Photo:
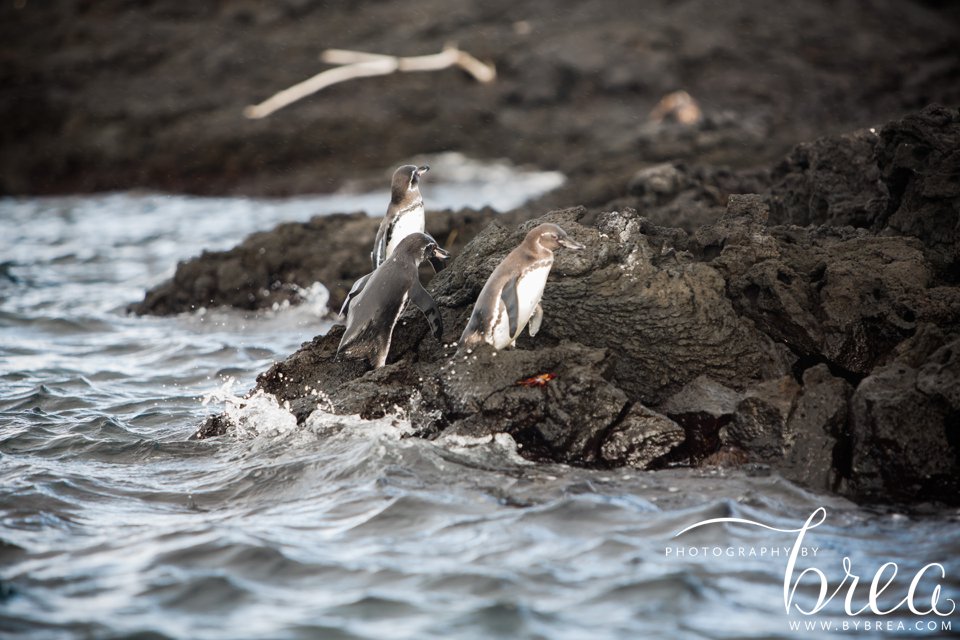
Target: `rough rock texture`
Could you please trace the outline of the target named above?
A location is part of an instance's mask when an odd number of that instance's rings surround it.
[[[960,102],[960,54],[956,45],[958,12],[950,2],[824,0],[784,4],[773,10],[764,0],[746,0],[732,4],[706,0],[633,2],[629,0],[406,0],[400,3],[299,0],[210,2],[89,0],[0,2],[0,193],[78,192],[138,187],[208,193],[283,194],[333,190],[349,179],[377,175],[415,154],[448,150],[559,169],[572,176],[571,192],[553,207],[577,203],[598,207],[625,194],[626,183],[642,164],[678,160],[741,167],[774,160],[799,141],[888,120],[935,100],[948,105]],[[497,65],[497,83],[482,86],[456,70],[365,79],[339,85],[261,120],[244,120],[241,109],[322,70],[317,54],[328,46],[410,56],[437,52],[448,40]],[[647,114],[666,93],[684,88],[703,106],[705,118],[695,128],[647,122]]]
[[[939,275],[952,283],[960,282],[960,118],[960,109],[931,105],[921,111],[880,127],[800,145],[772,171],[770,189],[773,221],[796,224],[849,225],[891,234],[913,236],[921,240]]]
[[[596,371],[582,380],[579,386],[589,388],[588,398],[605,398],[608,394],[600,379],[616,379],[616,401],[603,403],[614,407],[604,415],[612,422],[628,401],[656,404],[693,379],[705,374],[746,383],[789,371],[792,358],[748,322],[738,318],[724,292],[724,282],[714,269],[688,255],[660,255],[660,244],[670,238],[658,236],[656,228],[643,235],[644,221],[632,211],[604,215],[599,228],[584,227],[576,223],[584,209],[569,209],[549,214],[540,220],[555,221],[588,247],[582,252],[559,252],[551,276],[550,295],[543,298],[545,321],[534,344],[555,346],[575,341],[593,353],[606,353]],[[429,288],[442,309],[448,342],[455,342],[490,271],[539,219],[509,231],[496,224],[490,225],[466,247],[451,267],[435,277]],[[316,376],[317,348],[326,358],[334,354],[340,335],[336,330],[288,362],[291,372],[281,365],[264,378],[273,382],[261,386],[285,399],[297,397],[306,382],[330,395],[338,404],[336,389],[345,379],[347,365],[338,364],[315,380],[306,379],[307,372]],[[416,379],[432,375],[442,351],[432,339],[425,339],[425,326],[413,312],[397,327],[389,363],[409,350],[415,352],[417,364],[425,364]],[[483,375],[493,375],[508,360],[518,366],[496,376],[497,384],[544,372],[569,358],[579,362],[585,356],[563,349],[554,366],[540,352],[524,350],[534,342],[524,335],[517,351],[498,354],[495,367]],[[486,394],[480,380],[474,380],[444,402],[445,415],[475,414],[479,407],[463,399]],[[403,380],[402,390],[394,395],[381,377],[382,371],[370,375],[380,412],[390,408],[395,399],[407,396],[409,379]],[[366,397],[363,385],[352,384],[348,409],[369,415],[376,411],[356,400]],[[580,397],[573,386],[563,395]],[[561,387],[567,382],[549,382],[548,388]],[[521,367],[516,359],[533,358]],[[458,371],[467,381],[477,377]],[[442,384],[437,392],[444,396],[446,387]],[[450,368],[470,367],[453,363]]]
[[[844,380],[833,376],[826,365],[820,364],[804,371],[802,381],[803,387],[788,419],[785,432],[790,440],[790,445],[784,460],[779,467],[785,476],[819,490],[839,490],[842,482],[850,476],[850,435],[848,427],[849,401],[853,391],[852,386]]]
[[[878,151],[879,166],[890,193],[890,198],[884,223],[888,232],[914,236],[921,239],[943,278],[954,284],[960,283],[960,110],[932,107],[883,128],[881,132],[882,145]]]
[[[655,468],[686,441],[685,430],[672,420],[641,405],[634,405],[619,423],[614,425],[608,432],[603,440],[601,451],[601,458],[605,463],[618,466],[627,465],[639,468]]]
[[[739,313],[745,313],[765,332],[807,359],[823,356],[837,369],[862,378],[877,362],[876,357],[912,333],[918,321],[955,325],[960,321],[960,299],[954,286],[960,281],[960,159],[960,111],[933,106],[880,128],[876,134],[866,130],[800,145],[774,169],[739,171],[665,163],[638,170],[629,183],[629,195],[611,202],[620,212],[635,206],[643,213],[644,228],[658,247],[692,252],[721,272]],[[170,314],[218,303],[253,310],[284,300],[297,301],[298,290],[320,281],[331,291],[330,306],[337,308],[351,283],[368,271],[367,255],[378,221],[355,217],[316,218],[305,224],[282,225],[268,234],[255,234],[233,251],[209,253],[181,264],[173,280],[147,293],[144,301],[130,307],[137,313]],[[428,215],[428,230],[455,252],[496,216],[491,210]],[[504,227],[541,215],[532,204],[498,217]],[[600,222],[601,212],[588,208],[580,221],[589,227]],[[543,200],[577,196],[565,188]],[[915,236],[913,244],[888,236]],[[798,224],[821,226],[816,229],[799,229]],[[737,219],[753,217],[746,227]]]
[[[787,423],[800,387],[791,376],[769,380],[754,386],[744,393],[734,410],[733,420],[721,433],[721,441],[728,446],[750,452],[751,459],[763,462],[775,462],[783,458],[792,445],[791,438],[787,428]]]
[[[369,373],[364,362],[333,360],[343,329],[338,325],[259,377],[257,387],[287,402],[301,421],[317,407],[371,418],[402,409],[425,438],[444,433],[478,438],[509,432],[527,458],[597,466],[630,465],[649,470],[672,464],[765,464],[810,487],[840,491],[868,500],[929,499],[956,502],[958,382],[954,356],[960,344],[934,329],[928,317],[950,327],[950,316],[928,300],[956,288],[937,285],[916,238],[870,236],[854,230],[828,233],[824,228],[768,227],[766,200],[757,196],[732,197],[723,219],[692,237],[652,225],[631,210],[602,214],[594,225],[584,225],[584,208],[559,210],[513,229],[489,224],[429,286],[445,320],[444,345],[434,340],[417,310],[408,310],[397,326],[387,367]],[[533,225],[542,221],[557,222],[587,247],[583,252],[559,252],[543,300],[545,319],[536,340],[522,335],[515,350],[456,353],[454,345],[487,274]],[[774,316],[742,282],[751,274],[784,272],[790,264],[790,278],[775,277],[785,301]],[[916,302],[912,325],[886,316],[899,296]],[[229,426],[213,418],[199,435],[216,435]],[[835,286],[817,288],[817,271]]]
[[[371,270],[369,254],[381,219],[358,213],[350,215],[317,216],[305,223],[284,223],[269,231],[252,234],[236,247],[227,251],[209,252],[178,264],[174,277],[146,293],[143,301],[130,305],[129,310],[138,314],[169,315],[205,307],[224,306],[250,310],[267,308],[282,302],[299,303],[302,292],[316,282],[322,283],[330,292],[329,307],[337,312],[354,280]],[[441,244],[455,255],[467,241],[497,215],[491,208],[478,211],[466,209],[456,212],[435,212],[427,215],[427,229]]]
[[[812,142],[800,144],[772,170],[770,189],[773,221],[798,225],[821,224],[836,226],[872,227],[884,218],[889,202],[889,191],[881,176],[881,170],[877,163],[877,149],[880,139],[874,128],[840,136],[823,138]]]
[[[874,371],[856,390],[851,405],[852,456],[851,477],[853,491],[858,495],[874,500],[905,499],[940,499],[956,503],[960,490],[960,335],[946,334],[927,324],[914,338],[899,347],[897,358],[889,364]]]
[[[658,203],[685,193],[726,203],[714,221],[691,232],[657,225],[630,208],[598,213],[582,207],[558,210],[531,221],[523,211],[492,219],[428,285],[445,319],[444,345],[433,339],[417,310],[408,310],[397,326],[387,367],[370,373],[363,362],[332,361],[343,330],[338,325],[259,377],[258,387],[288,402],[300,421],[318,407],[370,417],[403,410],[423,438],[444,434],[485,438],[504,431],[512,435],[527,458],[596,466],[630,465],[649,470],[671,465],[763,465],[807,486],[872,501],[958,501],[960,477],[960,379],[956,364],[960,341],[960,293],[948,263],[954,211],[949,189],[951,151],[937,137],[953,138],[956,112],[932,107],[885,127],[871,139],[859,133],[815,143],[789,157],[816,157],[815,170],[796,178],[791,192],[804,197],[778,200],[774,192],[715,197],[682,164],[663,165],[638,174],[636,192]],[[486,277],[534,224],[556,221],[587,248],[581,252],[559,251],[542,303],[546,315],[538,337],[521,336],[516,350],[455,353],[455,344]],[[907,236],[887,224],[894,216],[921,221],[911,207],[941,213]],[[884,150],[895,149],[891,166],[913,162],[894,190],[881,166]],[[868,189],[876,183],[904,196],[897,208],[879,207]],[[771,215],[803,209],[807,226],[770,223]],[[217,416],[201,428],[200,436],[216,435],[231,426]],[[875,175],[859,174],[844,165],[881,167]],[[915,157],[906,134],[930,147]],[[332,224],[374,224],[361,217],[342,217]],[[810,194],[823,194],[827,205],[809,208]],[[868,198],[841,197],[844,183]]]
[[[960,291],[953,287],[939,287],[920,241],[912,238],[877,236],[848,228],[765,227],[768,210],[761,196],[731,196],[728,211],[718,223],[698,230],[695,239],[702,256],[716,256],[711,263],[726,277],[728,292],[738,312],[750,317],[762,331],[808,361],[827,362],[852,380],[863,377],[898,343],[913,333],[918,322],[927,321],[954,326],[960,306]]]

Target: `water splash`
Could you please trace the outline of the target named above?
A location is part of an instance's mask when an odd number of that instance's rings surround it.
[[[292,432],[298,429],[297,419],[291,411],[288,402],[280,403],[275,396],[258,389],[251,394],[240,396],[234,392],[235,378],[229,377],[217,388],[204,395],[201,401],[202,406],[207,406],[213,403],[222,404],[224,416],[233,429],[232,434],[238,438],[263,435],[277,436]]]

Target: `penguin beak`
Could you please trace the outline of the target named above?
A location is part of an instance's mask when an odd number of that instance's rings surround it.
[[[433,257],[444,261],[450,258],[450,253],[442,249],[438,246],[436,246],[433,251]]]
[[[574,250],[583,250],[586,246],[573,240],[568,237],[565,238],[558,238],[558,243],[562,246],[569,249]]]
[[[429,171],[429,165],[425,165],[415,169],[412,173],[410,181],[410,188],[412,189],[414,186],[419,184],[420,178],[423,174]]]

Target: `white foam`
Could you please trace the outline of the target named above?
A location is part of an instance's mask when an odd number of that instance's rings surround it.
[[[492,438],[488,436],[476,437],[452,434],[442,434],[433,443],[453,452],[463,453],[480,448],[485,448],[496,451],[512,463],[528,465],[533,463],[523,458],[518,451],[518,445],[511,435],[503,432],[493,434]]]
[[[259,389],[249,396],[243,397],[236,395],[232,390],[237,381],[231,377],[226,379],[220,387],[204,395],[201,403],[205,406],[213,402],[222,403],[224,415],[234,428],[233,434],[239,437],[268,434],[273,435],[286,434],[298,429],[296,418],[290,410],[287,401],[281,404],[274,395]]]

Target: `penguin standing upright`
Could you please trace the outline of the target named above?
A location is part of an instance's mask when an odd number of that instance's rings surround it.
[[[401,241],[408,235],[415,233],[425,233],[425,212],[419,185],[421,176],[430,170],[429,166],[402,165],[393,173],[391,188],[391,200],[384,218],[379,226],[371,256],[372,267],[375,271],[393,252]],[[373,272],[355,281],[342,304],[340,315],[346,317],[351,302]],[[445,258],[427,257],[436,273],[445,268]]]
[[[386,214],[379,227],[371,257],[373,270],[392,254],[401,240],[411,233],[425,233],[425,214],[423,202],[419,187],[420,177],[429,170],[429,166],[404,165],[398,168],[393,175],[391,187],[391,200]]]
[[[436,338],[440,341],[443,331],[441,316],[433,299],[419,282],[419,264],[430,257],[444,259],[450,255],[440,248],[432,237],[423,233],[414,233],[406,236],[387,259],[371,274],[359,281],[347,314],[346,328],[338,348],[337,357],[344,355],[351,358],[365,358],[376,368],[384,366],[389,351],[393,330],[408,301],[412,301],[425,315]]]
[[[573,241],[563,229],[553,223],[545,223],[536,227],[527,234],[522,243],[509,254],[491,274],[480,293],[469,321],[460,340],[460,347],[471,347],[484,342],[499,350],[512,345],[528,323],[531,337],[538,332],[542,319],[541,297],[554,259],[553,251],[561,247],[577,250],[583,249],[584,245]]]

